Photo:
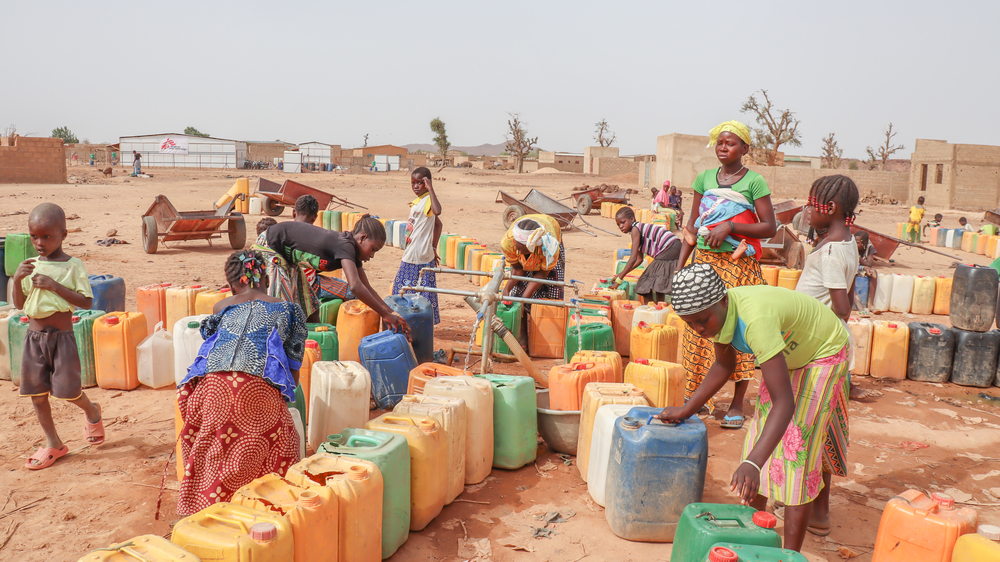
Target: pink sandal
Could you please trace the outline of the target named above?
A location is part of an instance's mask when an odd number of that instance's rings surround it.
[[[64,445],[61,449],[56,449],[49,447],[42,447],[33,455],[29,459],[24,466],[28,469],[33,470],[38,470],[46,468],[50,466],[57,460],[68,454],[69,450],[68,446]],[[37,461],[38,464],[33,464],[32,461]]]
[[[85,440],[88,445],[99,445],[104,443],[105,433],[103,422],[103,409],[98,405],[99,413],[101,413],[101,419],[96,423],[91,423],[87,421],[85,416]],[[99,441],[90,441],[91,438],[99,438]]]

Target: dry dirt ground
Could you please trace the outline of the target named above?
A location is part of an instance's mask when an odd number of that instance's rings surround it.
[[[0,561],[74,561],[90,550],[145,533],[168,535],[174,516],[177,481],[168,476],[159,520],[154,519],[161,478],[174,441],[172,390],[107,391],[95,388],[86,392],[104,406],[108,437],[101,447],[84,446],[81,414],[73,406],[56,402],[53,408],[58,427],[73,453],[48,469],[34,473],[21,467],[43,439],[31,407],[8,381],[0,383],[0,430],[5,439],[0,461]],[[879,391],[872,401],[851,404],[850,476],[834,480],[832,537],[808,537],[804,549],[810,560],[839,560],[838,546],[858,552],[858,561],[869,561],[882,509],[889,497],[909,486],[927,491],[951,489],[961,500],[978,503],[981,522],[1000,524],[1000,471],[996,452],[1000,443],[1000,408],[977,397],[981,389],[857,377],[862,387]],[[540,443],[538,461],[517,471],[495,470],[485,485],[469,488],[460,501],[451,505],[424,531],[412,534],[393,561],[452,561],[472,558],[475,550],[459,549],[460,541],[485,539],[491,553],[483,558],[499,561],[669,560],[671,545],[634,543],[615,538],[606,524],[603,509],[592,503],[572,459],[564,460]],[[120,168],[108,180],[84,167],[70,167],[71,185],[0,185],[0,233],[24,232],[27,211],[42,201],[54,201],[79,218],[69,222],[68,252],[83,259],[90,273],[122,275],[128,287],[128,308],[135,307],[135,288],[157,282],[223,284],[223,261],[232,250],[221,241],[212,247],[203,242],[174,244],[150,256],[141,251],[140,218],[156,194],[166,194],[179,210],[208,209],[245,172],[149,169],[154,178],[126,178]],[[499,188],[522,198],[531,187],[562,198],[576,185],[606,182],[632,186],[636,177],[600,178],[570,174],[531,174],[493,173],[452,169],[435,174],[435,186],[443,201],[445,231],[475,237],[496,251],[504,231],[495,197]],[[294,179],[333,192],[386,218],[404,218],[412,194],[405,172],[373,175],[303,174]],[[626,243],[624,238],[571,231],[565,234],[568,277],[590,283],[610,270],[612,252]],[[744,431],[725,431],[714,418],[707,418],[710,446],[705,502],[734,502],[727,485],[739,459]],[[443,297],[436,347],[468,344],[472,311],[456,298]],[[951,258],[901,248],[880,271],[951,276]],[[386,247],[366,268],[377,292],[388,293],[402,252]],[[903,206],[864,207],[858,223],[890,234],[907,213]],[[544,525],[536,516],[552,511],[576,514],[555,528],[553,538],[532,539],[532,529]],[[104,247],[94,245],[112,227],[130,244]],[[441,287],[470,288],[465,279],[439,276]],[[614,230],[613,222],[594,213],[587,220],[605,230]],[[898,447],[905,440],[929,446],[912,452]],[[966,262],[986,263],[985,258],[955,251]],[[959,213],[945,212],[946,225],[956,226]],[[886,318],[913,322],[912,315],[884,314]],[[500,365],[497,371],[519,374],[516,365]],[[267,171],[261,175],[279,181],[288,175]],[[919,318],[948,324],[947,316]],[[251,233],[259,217],[247,217]],[[757,396],[755,383],[747,398]],[[633,199],[645,204],[645,193]],[[554,361],[539,362],[546,370]]]

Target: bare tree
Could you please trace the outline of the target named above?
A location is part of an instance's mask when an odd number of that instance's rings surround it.
[[[759,100],[752,93],[741,108],[742,113],[753,112],[758,126],[752,129],[753,137],[753,144],[760,148],[764,149],[768,152],[767,165],[774,165],[779,147],[784,144],[795,146],[801,146],[801,136],[797,129],[800,121],[794,117],[794,113],[788,109],[780,110],[772,107],[772,103],[768,96],[767,90],[759,90],[763,99]]]
[[[4,128],[0,134],[0,136],[5,137],[12,137],[16,135],[16,125],[12,124]]]
[[[509,130],[506,136],[506,151],[515,156],[517,173],[523,173],[523,160],[532,150],[537,141],[537,137],[529,137],[523,123],[521,122],[519,113],[509,113],[510,118],[508,121]]]
[[[364,136],[364,141],[363,148],[367,147],[368,143],[369,134],[366,133]]]
[[[598,142],[600,147],[609,147],[616,141],[616,134],[612,131],[610,129],[606,119],[602,119],[601,121],[595,124],[596,128],[594,140]]]
[[[828,136],[823,138],[822,155],[822,159],[825,163],[825,167],[832,169],[839,169],[842,161],[843,149],[839,147],[837,140],[835,138],[835,133],[831,132]]]
[[[450,141],[448,139],[445,128],[445,123],[438,118],[434,118],[430,123],[431,130],[438,135],[432,140],[438,147],[441,155],[442,163],[446,162],[447,153],[451,145]]]
[[[905,145],[891,145],[893,137],[898,133],[893,131],[893,124],[890,122],[887,129],[883,130],[885,136],[885,140],[883,144],[874,150],[870,146],[865,149],[868,157],[865,162],[868,166],[869,171],[877,167],[880,171],[884,171],[887,162],[890,156],[896,152],[905,149]]]

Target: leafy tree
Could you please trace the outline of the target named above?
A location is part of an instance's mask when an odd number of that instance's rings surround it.
[[[201,132],[194,127],[189,126],[184,129],[184,134],[193,136],[204,137],[209,137],[210,134]]]
[[[877,167],[879,171],[883,171],[890,156],[896,152],[905,149],[905,145],[891,145],[892,138],[898,133],[893,131],[893,124],[890,122],[887,129],[883,131],[885,138],[884,144],[873,150],[870,146],[865,149],[868,156],[866,163],[870,171]]]
[[[602,119],[601,121],[595,124],[596,127],[594,140],[598,142],[600,147],[609,147],[616,141],[616,134],[612,131],[610,129],[606,119]]]
[[[451,145],[446,133],[445,123],[438,118],[434,118],[430,123],[430,128],[436,135],[433,140],[434,144],[438,147],[443,163],[446,158],[447,153]]]
[[[508,121],[508,132],[506,136],[506,151],[515,156],[517,173],[523,173],[523,160],[532,150],[537,141],[537,137],[529,137],[523,123],[521,122],[519,113],[509,113],[510,118]]]
[[[752,129],[753,137],[753,144],[767,151],[767,165],[774,165],[780,145],[787,144],[793,146],[801,146],[801,136],[797,129],[799,121],[791,110],[779,110],[773,107],[766,90],[760,90],[762,100],[758,100],[753,93],[741,107],[741,113],[753,113],[758,126]]]
[[[63,140],[65,144],[75,144],[80,142],[76,135],[69,130],[68,127],[63,126],[52,130],[51,137],[55,138],[59,138]]]
[[[832,169],[839,169],[842,161],[843,150],[839,146],[834,133],[831,132],[828,136],[823,138],[822,155],[822,159],[825,163],[825,167]]]

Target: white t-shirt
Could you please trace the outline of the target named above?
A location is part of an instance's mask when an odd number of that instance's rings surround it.
[[[402,257],[402,261],[409,264],[421,265],[431,263],[434,259],[433,234],[436,218],[431,211],[430,193],[414,200],[411,204],[411,209],[407,224],[407,246]]]
[[[850,290],[857,274],[860,259],[856,241],[853,237],[847,242],[828,242],[811,253],[807,258],[795,290],[801,292],[818,300],[828,307],[832,307],[832,299],[829,289],[841,289]],[[849,344],[849,367],[854,369],[853,336],[848,328]]]
[[[817,299],[829,308],[832,304],[832,299],[830,295],[830,289],[838,289],[851,290],[860,262],[856,240],[852,237],[848,242],[828,242],[814,251],[807,257],[804,267],[797,284],[796,290]]]

